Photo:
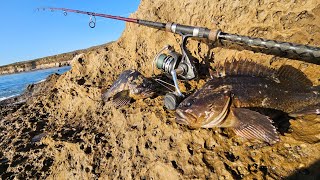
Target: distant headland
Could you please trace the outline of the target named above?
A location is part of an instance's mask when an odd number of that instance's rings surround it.
[[[14,63],[2,66],[0,66],[0,75],[11,74],[29,71],[31,71],[50,68],[66,66],[70,65],[70,61],[77,55],[89,51],[100,48],[101,46],[105,46],[107,44],[103,44],[101,45],[95,46],[85,49],[77,50],[70,52],[60,54],[41,58],[37,58],[37,59],[19,62]]]

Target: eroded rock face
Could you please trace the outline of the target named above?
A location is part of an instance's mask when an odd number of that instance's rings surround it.
[[[309,178],[319,176],[320,156],[319,132],[320,118],[316,116],[310,116],[299,119],[286,119],[280,116],[279,129],[281,133],[280,142],[272,146],[240,138],[227,129],[216,128],[191,130],[184,126],[175,123],[174,113],[163,109],[163,97],[136,101],[130,105],[116,110],[111,104],[102,102],[100,96],[101,87],[109,87],[123,70],[135,68],[147,76],[151,75],[152,60],[157,51],[167,44],[179,47],[179,36],[128,23],[126,29],[118,41],[96,50],[83,54],[72,61],[72,69],[63,75],[50,87],[47,93],[19,108],[16,112],[2,117],[0,124],[0,176],[4,179],[8,177],[24,178],[29,177],[67,179],[73,178],[130,179],[184,179],[188,178],[211,179],[248,179]],[[191,1],[149,1],[143,0],[137,12],[132,17],[161,22],[171,21],[183,24],[220,28],[226,32],[320,46],[320,2],[315,0],[305,1],[229,1],[225,0],[215,1],[207,0]],[[276,68],[283,64],[289,64],[303,71],[315,85],[319,85],[320,69],[318,65],[263,54],[218,47],[211,49],[205,44],[191,39],[188,47],[192,54],[201,60],[207,58],[213,63],[233,58],[238,59],[247,59]],[[189,90],[201,87],[203,81],[189,81],[182,89]],[[214,61],[211,56],[214,52]]]

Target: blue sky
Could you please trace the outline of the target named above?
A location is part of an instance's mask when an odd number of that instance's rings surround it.
[[[129,15],[137,10],[140,0],[120,0],[114,1],[90,0],[7,0],[1,2],[0,11],[1,22],[0,31],[0,66],[15,62],[29,60],[85,48],[105,43],[119,38],[125,27],[125,22],[118,21],[114,20],[104,19],[97,17],[97,22],[96,27],[92,29],[88,26],[89,18],[87,15],[69,13],[66,17],[59,11],[52,12],[48,11],[35,11],[39,7],[61,7],[117,15],[128,17]]]

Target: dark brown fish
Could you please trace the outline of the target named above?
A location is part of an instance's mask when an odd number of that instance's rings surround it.
[[[102,90],[102,97],[103,101],[107,101],[112,100],[113,104],[117,107],[123,106],[128,104],[132,101],[130,100],[135,100],[142,99],[154,96],[157,91],[158,84],[151,78],[147,78],[145,77],[139,72],[135,70],[125,70],[120,74],[118,78],[112,85],[109,90]]]
[[[249,139],[259,139],[267,142],[271,144],[279,140],[276,128],[272,125],[272,121],[269,117],[247,108],[269,108],[285,112],[292,116],[311,114],[319,114],[320,104],[319,86],[312,86],[312,84],[302,72],[290,66],[282,66],[278,71],[249,61],[233,61],[227,62],[223,66],[219,66],[218,73],[220,77],[211,79],[199,90],[184,100],[179,106],[176,111],[176,119],[178,123],[186,124],[194,128],[228,127],[233,128],[236,134]]]

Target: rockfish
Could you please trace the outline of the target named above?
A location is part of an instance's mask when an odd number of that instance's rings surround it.
[[[271,119],[269,117],[248,108],[265,108],[279,110],[287,113],[291,116],[298,116],[308,114],[320,114],[320,90],[319,86],[312,86],[312,82],[299,70],[288,65],[284,65],[277,70],[273,69],[248,61],[233,61],[231,62],[225,62],[223,66],[219,66],[217,71],[220,77],[210,79],[203,87],[188,97],[180,104],[176,110],[176,120],[178,123],[185,124],[193,128],[200,128],[225,127],[232,128],[237,135],[250,139],[259,139],[267,142],[270,144],[277,142],[279,137]]]
[[[132,101],[130,100],[135,100],[142,99],[154,96],[157,91],[158,84],[151,78],[147,78],[145,77],[139,72],[135,70],[125,70],[120,74],[118,78],[112,85],[109,90],[102,90],[102,100],[106,102],[112,99],[112,101],[115,107],[118,107],[123,106],[128,104]]]

